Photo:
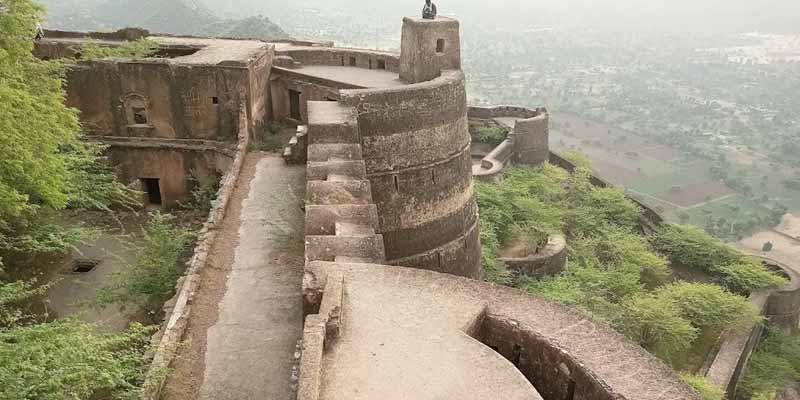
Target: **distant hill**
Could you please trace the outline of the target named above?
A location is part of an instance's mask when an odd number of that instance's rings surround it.
[[[156,33],[187,35],[269,39],[282,39],[290,37],[287,33],[267,17],[260,16],[237,20],[233,19],[227,20],[219,18],[204,6],[194,0],[39,0],[47,6],[46,28],[85,31],[95,30],[99,31],[119,29],[125,27],[140,27]]]

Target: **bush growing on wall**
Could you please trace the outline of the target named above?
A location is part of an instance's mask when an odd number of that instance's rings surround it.
[[[153,314],[158,313],[165,302],[174,294],[175,284],[185,271],[184,256],[195,235],[188,230],[176,227],[173,216],[154,211],[151,215],[145,233],[145,240],[143,245],[137,253],[135,264],[126,270],[114,276],[112,284],[100,290],[98,299],[101,305],[116,303],[135,304]]]
[[[90,41],[82,45],[81,51],[83,60],[110,59],[127,59],[146,58],[153,55],[158,48],[158,44],[152,40],[146,39],[139,39],[139,40],[127,42],[120,46],[109,46],[103,45],[97,42]]]
[[[777,393],[792,384],[800,380],[800,336],[786,334],[779,331],[770,331],[751,357],[743,378],[739,385],[738,398],[750,400],[761,399],[773,399]]]
[[[526,226],[540,227],[544,232],[566,232],[569,253],[567,270],[559,276],[540,280],[517,278],[516,286],[555,301],[580,308],[597,319],[606,321],[622,333],[671,364],[691,368],[696,365],[685,365],[703,357],[724,330],[741,323],[757,320],[757,313],[745,298],[729,291],[725,287],[741,292],[742,288],[765,287],[782,283],[781,278],[755,263],[747,264],[748,259],[698,229],[678,226],[667,226],[657,235],[651,238],[638,234],[640,207],[615,188],[600,188],[591,184],[590,164],[584,159],[572,156],[576,168],[573,174],[548,164],[537,168],[510,168],[500,184],[475,184],[480,211],[485,268],[491,281],[506,284],[511,280],[504,268],[498,268],[497,251]],[[717,275],[719,285],[680,282],[666,285],[671,279],[667,259]]]
[[[724,395],[722,390],[712,385],[702,376],[690,374],[682,374],[681,376],[684,381],[691,386],[701,394],[701,400],[722,400]]]
[[[673,263],[708,273],[715,277],[720,284],[737,293],[746,295],[753,291],[769,288],[779,287],[787,283],[785,279],[770,271],[758,262],[745,256],[695,226],[666,225],[661,228],[659,232],[651,237],[651,242],[657,250],[668,257]]]

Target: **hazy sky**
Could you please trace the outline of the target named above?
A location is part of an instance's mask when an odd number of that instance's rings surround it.
[[[455,14],[462,18],[483,20],[497,24],[505,22],[517,25],[526,23],[580,25],[625,29],[658,29],[702,31],[800,31],[800,0],[544,0],[434,0],[442,14]],[[220,11],[241,16],[248,13],[277,14],[289,14],[306,7],[349,12],[353,17],[379,15],[383,16],[417,14],[425,1],[395,0],[242,0],[199,0]],[[294,18],[303,18],[298,13]]]

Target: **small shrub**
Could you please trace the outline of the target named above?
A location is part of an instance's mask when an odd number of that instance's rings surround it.
[[[656,290],[654,294],[661,301],[675,304],[679,309],[682,316],[689,321],[692,325],[705,333],[711,333],[718,334],[725,330],[742,323],[759,321],[759,312],[744,297],[733,294],[716,285],[684,282],[664,286]]]
[[[659,232],[651,237],[651,242],[656,250],[667,256],[671,262],[711,274],[718,279],[721,283],[734,292],[745,295],[757,290],[774,287],[779,287],[785,284],[785,280],[756,261],[752,260],[698,228],[692,226],[672,225],[664,225]]]
[[[256,150],[271,152],[277,152],[282,150],[286,144],[281,137],[281,133],[286,127],[286,125],[277,121],[273,121],[268,124],[256,143],[251,146]]]
[[[660,358],[667,360],[678,354],[684,353],[690,349],[692,343],[698,336],[698,330],[692,326],[690,322],[683,318],[681,310],[676,304],[664,301],[652,295],[643,295],[630,298],[623,303],[626,314],[625,324],[620,328],[629,338]]]
[[[0,399],[15,399],[59,400],[68,399],[130,399],[139,398],[141,385],[148,365],[143,357],[153,330],[134,323],[128,331],[121,334],[109,335],[97,333],[97,327],[74,320],[61,320],[37,325],[15,327],[7,330],[0,330],[0,371]]]
[[[184,205],[186,208],[196,210],[203,212],[208,212],[212,207],[217,198],[218,193],[220,186],[220,177],[215,174],[207,176],[201,176],[195,171],[191,171],[190,184],[192,186],[191,195],[191,199],[189,203]]]
[[[707,381],[705,377],[691,374],[681,374],[682,380],[701,394],[701,400],[723,400],[724,396],[723,390],[714,386]]]
[[[135,41],[127,42],[120,46],[105,46],[96,42],[90,41],[82,45],[81,53],[84,60],[107,59],[122,59],[145,58],[154,54],[159,47],[157,43],[146,38]]]
[[[113,277],[113,283],[109,286],[101,289],[98,295],[100,306],[115,303],[135,304],[152,313],[157,313],[166,301],[174,294],[175,284],[182,275],[185,268],[183,257],[194,237],[193,233],[185,229],[177,228],[174,224],[174,216],[153,212],[145,232],[145,241],[138,253],[134,265]]]
[[[720,266],[714,266],[711,270],[719,276],[720,283],[732,291],[738,293],[746,295],[756,290],[781,287],[787,284],[788,280],[767,269],[760,263],[756,261],[744,260],[743,262]]]
[[[502,143],[506,138],[508,134],[507,130],[499,127],[487,127],[485,126],[476,128],[474,132],[473,137],[476,141],[481,143],[485,143],[496,146]]]

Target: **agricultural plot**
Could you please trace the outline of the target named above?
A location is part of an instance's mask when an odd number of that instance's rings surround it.
[[[677,222],[685,222],[705,227],[710,219],[716,222],[727,221],[729,226],[747,227],[746,232],[756,228],[760,222],[769,218],[770,210],[767,203],[759,199],[759,188],[772,194],[783,192],[788,199],[792,197],[782,185],[782,177],[763,178],[764,172],[757,169],[749,169],[740,173],[743,181],[754,188],[756,201],[742,195],[710,174],[711,162],[695,158],[688,158],[678,149],[652,142],[646,138],[629,131],[602,123],[586,120],[571,114],[554,113],[552,117],[553,123],[550,140],[551,148],[559,152],[574,150],[586,155],[592,162],[593,167],[598,175],[624,188],[628,193],[661,212],[668,218]]]

